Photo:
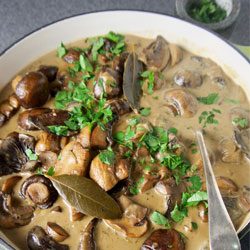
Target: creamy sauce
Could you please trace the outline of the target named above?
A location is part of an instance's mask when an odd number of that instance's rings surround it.
[[[181,62],[172,68],[168,68],[163,71],[166,84],[159,90],[155,90],[152,95],[144,95],[141,100],[141,107],[151,107],[151,115],[147,118],[153,125],[160,126],[165,128],[174,127],[178,129],[178,137],[186,147],[189,153],[189,144],[196,141],[194,131],[202,126],[198,121],[201,112],[215,108],[221,110],[222,114],[215,115],[219,122],[218,126],[210,125],[205,130],[205,137],[206,143],[215,161],[213,167],[216,175],[228,177],[232,179],[238,186],[240,190],[245,186],[249,186],[250,173],[249,170],[250,164],[243,155],[239,164],[231,163],[225,163],[221,161],[221,154],[218,147],[221,140],[225,138],[232,138],[233,134],[232,125],[229,116],[230,110],[235,106],[247,109],[249,108],[249,103],[246,95],[240,86],[231,81],[227,76],[223,75],[226,80],[226,86],[222,88],[210,81],[209,77],[204,77],[203,83],[200,87],[187,89],[195,96],[206,96],[210,93],[219,93],[219,98],[218,104],[208,105],[199,104],[198,110],[195,116],[191,118],[173,117],[166,112],[165,107],[164,95],[169,88],[176,88],[177,86],[173,81],[173,77],[176,72],[181,69],[195,69],[203,75],[208,75],[211,70],[218,67],[215,63],[208,59],[203,58],[202,61],[193,60],[190,52],[184,51],[184,56]],[[26,242],[26,236],[29,230],[35,225],[39,225],[45,228],[48,221],[57,223],[65,229],[71,236],[62,243],[69,245],[72,250],[77,249],[81,232],[90,220],[90,216],[85,216],[81,221],[71,222],[69,218],[69,209],[62,199],[58,198],[53,207],[60,205],[63,209],[61,213],[57,212],[51,212],[51,208],[43,210],[36,208],[35,215],[30,224],[11,230],[2,230],[5,235],[21,249],[27,249]],[[152,224],[146,234],[140,238],[136,239],[127,238],[123,237],[109,227],[103,222],[99,222],[95,231],[95,239],[99,250],[107,250],[112,249],[116,250],[139,249],[145,240],[155,228]],[[177,223],[174,228],[183,233],[187,236],[186,245],[186,249],[191,250],[200,249],[204,249],[208,243],[208,223],[203,223],[199,217],[197,208],[189,208],[189,217],[186,217],[182,223]],[[142,194],[132,197],[134,201],[153,210],[164,211],[164,206],[162,198],[152,189]],[[56,57],[56,53],[53,52],[39,59],[31,65],[24,69],[21,73],[37,69],[39,65],[55,65],[61,68],[66,68],[67,64],[60,59]],[[5,138],[10,132],[15,131],[28,133],[17,127],[17,119],[18,113],[0,129],[0,138]],[[125,39],[131,44],[135,44],[129,48],[133,48],[137,51],[149,44],[152,41],[132,36],[129,36]],[[186,231],[185,226],[190,226],[191,222],[196,222],[198,225],[198,230]],[[240,225],[247,214],[242,214],[238,219],[233,222],[237,229]],[[10,84],[0,94],[1,100],[5,99],[10,91]],[[226,99],[235,99],[240,101],[240,105],[234,105],[223,101]],[[18,191],[24,178],[15,186],[15,193],[18,197]],[[79,41],[71,45],[82,47],[85,42]],[[121,120],[117,127],[122,127],[122,122],[131,115],[126,115]],[[37,136],[40,132],[31,132],[30,134]],[[6,177],[6,176],[0,178],[0,185]],[[44,106],[51,106],[52,102],[49,103]],[[193,156],[189,154],[191,163]],[[157,95],[158,99],[153,98]]]

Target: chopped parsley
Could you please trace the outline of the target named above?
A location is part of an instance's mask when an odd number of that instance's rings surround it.
[[[61,43],[57,48],[57,56],[61,58],[66,55],[67,51],[67,50],[62,42]]]
[[[218,125],[219,121],[215,119],[215,114],[218,113],[216,114],[221,114],[221,111],[217,109],[213,109],[210,111],[203,111],[199,117],[199,122],[200,124],[203,123],[203,128],[206,128],[208,124],[211,124]]]
[[[47,174],[47,175],[52,176],[55,174],[55,170],[53,166],[52,166],[48,169]]]
[[[91,52],[93,61],[96,61],[97,59],[98,54],[100,49],[103,47],[104,43],[104,38],[102,37],[97,38],[94,42],[93,41]]]
[[[232,121],[232,123],[234,126],[238,126],[242,128],[246,128],[248,125],[248,120],[245,118],[236,117],[236,119],[235,117]]]
[[[194,2],[190,7],[188,11],[189,15],[194,19],[201,22],[206,23],[213,23],[221,21],[225,19],[227,15],[227,14],[226,10],[225,10],[217,4],[215,0],[202,0],[200,1]]]
[[[27,156],[30,161],[34,161],[38,160],[38,156],[30,149],[26,149],[25,152]]]
[[[68,130],[70,129],[66,126],[62,126],[55,125],[51,126],[48,126],[48,128],[50,131],[51,132],[54,134],[58,135],[59,136],[67,136],[68,134]]]
[[[87,58],[87,57],[81,54],[79,58],[80,65],[83,71],[91,73],[93,72],[93,67]]]
[[[188,190],[192,192],[196,192],[200,190],[202,186],[201,178],[199,176],[195,175],[190,177],[189,177],[188,181],[193,185],[189,187],[188,186]]]
[[[156,211],[154,211],[151,215],[150,217],[151,221],[158,225],[160,225],[168,229],[172,228],[171,227],[169,220],[163,215],[160,213]]]
[[[99,159],[105,164],[109,165],[113,165],[115,160],[115,154],[112,149],[112,147],[111,149],[110,147],[106,150],[101,151],[99,155]]]
[[[137,182],[136,182],[132,185],[129,187],[129,190],[132,195],[136,195],[139,194],[140,190],[140,186],[144,181],[145,178],[144,177],[140,177]]]
[[[106,35],[103,37],[113,42],[114,44],[115,45],[110,48],[110,52],[115,55],[119,55],[120,53],[124,51],[125,47],[125,45],[124,36],[120,34],[112,32],[113,31],[111,31]]]
[[[153,90],[154,86],[155,76],[153,71],[145,71],[141,73],[141,76],[143,79],[144,80],[143,83],[146,82],[147,82],[147,88],[148,94],[153,94]]]
[[[176,204],[173,210],[172,210],[170,214],[172,219],[176,222],[179,222],[183,220],[188,214],[187,208],[183,207],[182,209]]]
[[[151,113],[151,108],[143,108],[140,110],[140,114],[143,116],[149,116]]]
[[[197,230],[198,228],[198,224],[195,222],[191,222],[191,225],[193,230]]]
[[[207,96],[205,97],[197,97],[197,100],[201,103],[206,104],[204,105],[209,105],[217,103],[219,99],[219,94],[217,93],[212,93]]]

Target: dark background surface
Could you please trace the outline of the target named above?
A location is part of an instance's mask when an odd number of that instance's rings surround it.
[[[176,15],[175,8],[175,0],[0,0],[0,53],[17,41],[26,35],[39,28],[52,22],[74,15],[95,11],[115,9],[129,9],[149,11],[172,15]],[[235,24],[231,27],[221,32],[220,35],[232,42],[238,44],[250,46],[250,0],[241,0],[241,9],[240,14]],[[242,244],[242,250],[250,250],[250,235],[249,233],[241,240]],[[1,241],[0,243],[0,250],[1,248]]]

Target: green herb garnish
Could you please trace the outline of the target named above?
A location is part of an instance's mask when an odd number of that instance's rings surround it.
[[[28,158],[30,161],[34,161],[38,160],[38,156],[30,149],[26,149],[25,152],[28,157]]]
[[[188,11],[189,15],[194,19],[201,22],[206,23],[213,23],[221,21],[225,19],[227,15],[227,12],[214,1],[216,0],[202,0],[191,4],[191,5]]]
[[[147,83],[147,88],[148,94],[153,94],[153,90],[154,86],[155,76],[153,71],[145,71],[141,73],[141,76],[144,80],[145,81],[146,79]]]
[[[68,132],[68,127],[66,126],[60,126],[54,125],[52,126],[48,126],[48,128],[50,131],[51,132],[59,136],[67,136]]]
[[[197,97],[197,100],[202,103],[208,105],[214,104],[218,102],[219,98],[219,94],[217,93],[212,93],[210,94],[206,97]]]
[[[47,175],[52,176],[55,174],[55,170],[53,166],[52,166],[48,169],[47,174]]]
[[[98,38],[98,39],[93,42],[91,51],[92,55],[93,61],[96,61],[97,60],[98,52],[103,46],[104,44],[104,39],[101,37]]]
[[[135,184],[131,186],[130,185],[129,190],[132,195],[136,195],[139,194],[140,190],[140,186],[144,181],[144,177],[140,177],[138,181],[134,183]]]
[[[67,51],[67,50],[62,42],[61,43],[57,48],[57,56],[61,58],[65,55],[66,55]]]
[[[115,160],[115,154],[112,149],[113,148],[109,148],[106,150],[104,150],[100,152],[99,157],[101,161],[105,164],[109,165],[113,165],[113,164]]]
[[[191,222],[192,228],[193,230],[197,230],[198,228],[198,224],[195,222]]]
[[[221,111],[217,109],[212,109],[212,111],[203,111],[199,117],[199,122],[200,124],[203,123],[203,128],[206,128],[208,124],[211,124],[218,125],[219,121],[215,119],[215,114],[218,113],[216,114],[221,114]]]
[[[156,211],[154,211],[151,215],[150,217],[151,221],[158,225],[164,226],[165,228],[169,229],[171,228],[169,220],[163,215],[160,213]]]
[[[143,116],[149,116],[151,113],[151,108],[143,108],[140,110],[140,114]]]
[[[242,128],[246,128],[248,125],[248,120],[245,118],[236,117],[236,119],[235,117],[232,121],[232,124],[235,126],[240,126]]]
[[[83,56],[85,55],[80,55],[79,59],[80,65],[83,71],[89,72],[92,73],[93,71],[93,66],[92,66],[87,58],[88,57]]]

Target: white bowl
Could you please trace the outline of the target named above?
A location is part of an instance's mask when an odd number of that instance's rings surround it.
[[[207,57],[213,60],[222,67],[226,74],[232,78],[235,82],[243,87],[250,98],[250,83],[249,79],[250,67],[249,61],[238,51],[230,44],[211,32],[187,22],[174,17],[152,13],[136,11],[107,11],[103,12],[98,12],[71,17],[49,25],[34,32],[24,38],[2,53],[0,57],[0,90],[9,82],[16,73],[41,56],[55,49],[61,41],[67,43],[87,37],[101,35],[111,31],[127,34],[133,34],[144,37],[153,38],[160,34],[170,42],[175,43],[188,50],[200,56]],[[250,218],[247,218],[237,231],[241,231],[247,224]]]

